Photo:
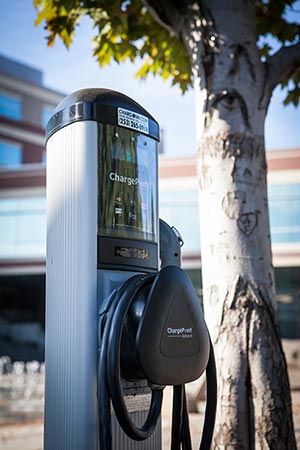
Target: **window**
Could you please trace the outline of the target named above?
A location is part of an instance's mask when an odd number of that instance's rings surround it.
[[[42,153],[42,164],[46,165],[47,158],[46,151],[47,150],[43,150]]]
[[[41,257],[45,258],[46,234],[46,201],[45,197],[23,197],[19,198],[4,198],[0,199],[0,258],[22,258],[26,257],[30,258]]]
[[[18,167],[22,164],[22,149],[20,145],[16,143],[12,143],[4,140],[0,140],[0,168],[7,167],[13,168]]]
[[[42,124],[43,128],[46,128],[46,126],[53,113],[53,107],[51,106],[44,106],[42,112]]]
[[[300,337],[300,267],[287,267],[283,268],[275,268],[275,277],[278,311],[281,333],[282,338],[291,339],[299,339]]]
[[[269,193],[270,222],[271,228],[271,235],[272,243],[289,243],[300,242],[300,184],[287,184],[285,185],[270,185],[268,189]]]
[[[0,116],[3,116],[10,119],[17,120],[21,120],[22,116],[22,104],[21,99],[16,96],[4,92],[0,92]]]
[[[190,253],[200,252],[200,233],[198,199],[198,195],[197,191],[176,191],[172,192],[161,192],[159,196],[160,201],[159,204],[159,216],[171,226],[175,226],[182,236],[184,243],[182,250],[183,254]]]

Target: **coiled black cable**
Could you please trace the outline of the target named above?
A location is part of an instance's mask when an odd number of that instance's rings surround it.
[[[117,305],[110,325],[110,329],[108,343],[110,350],[107,355],[108,367],[108,384],[115,413],[124,432],[131,438],[135,440],[143,440],[150,436],[154,431],[161,412],[163,387],[151,386],[152,393],[152,397],[150,406],[148,416],[144,424],[141,428],[136,427],[130,418],[123,398],[122,391],[120,368],[120,353],[122,330],[124,321],[130,306],[137,292],[154,279],[153,275],[144,276],[129,284],[128,289],[122,293]]]
[[[213,346],[210,339],[210,351],[208,363],[206,369],[206,405],[202,436],[199,450],[210,450],[214,429],[217,401],[217,387],[216,370]],[[185,390],[183,385],[183,396],[182,417],[181,421],[182,425],[181,436],[182,450],[192,450],[192,448],[189,423],[187,407],[187,403],[185,397]],[[175,447],[170,450],[177,450],[177,447]]]
[[[179,385],[173,387],[173,402],[172,423],[171,446],[171,450],[192,450],[189,421],[185,389],[185,385]],[[217,399],[217,385],[215,361],[213,347],[210,340],[210,353],[208,363],[206,369],[206,406],[202,437],[199,450],[210,450],[214,428]]]
[[[101,345],[99,357],[98,372],[98,385],[99,389],[98,393],[99,415],[99,442],[101,450],[111,450],[112,446],[110,409],[110,398],[112,401],[115,413],[119,423],[123,430],[131,439],[138,440],[145,440],[152,434],[160,417],[163,393],[163,389],[158,387],[152,387],[152,395],[151,402],[147,418],[143,426],[139,428],[133,423],[128,413],[123,397],[120,372],[120,355],[121,339],[123,324],[127,313],[134,298],[138,291],[148,284],[152,282],[155,275],[137,275],[126,281],[114,294],[111,298],[105,321],[102,330]]]
[[[183,408],[183,395],[184,385],[177,385],[173,387],[173,402],[172,417],[171,440],[171,450],[181,450],[182,432]]]
[[[187,405],[186,395],[185,390],[185,386],[183,386],[183,409],[182,430],[182,449],[185,450],[192,450],[191,436],[190,433],[189,419]]]
[[[206,405],[204,422],[203,429],[202,438],[199,450],[206,450],[210,449],[213,436],[215,421],[217,402],[217,386],[216,367],[213,346],[210,339],[210,351],[208,363],[206,369]]]
[[[139,429],[131,420],[124,401],[121,382],[120,360],[121,336],[124,322],[129,309],[137,293],[146,286],[152,283],[156,275],[136,275],[125,282],[119,289],[115,290],[109,298],[101,322],[101,342],[99,354],[98,375],[99,439],[100,450],[112,450],[110,399],[119,423],[123,430],[131,439],[139,441],[147,439],[154,431],[161,413],[163,386],[151,386],[152,392],[151,402],[147,418],[143,426]],[[174,386],[173,402],[171,450],[192,450],[186,398],[184,385]],[[213,348],[210,341],[210,350],[206,373],[207,392],[205,416],[200,450],[210,450],[214,427],[217,397],[217,386],[215,362]]]

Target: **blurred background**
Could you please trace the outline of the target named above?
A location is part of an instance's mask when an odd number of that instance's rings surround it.
[[[78,29],[70,51],[59,42],[52,48],[47,47],[43,27],[34,28],[35,12],[31,0],[3,0],[1,4],[0,75],[0,426],[18,422],[42,420],[43,411],[45,297],[46,211],[46,153],[44,143],[45,127],[56,105],[70,92],[87,87],[106,87],[125,93],[143,105],[158,121],[162,129],[159,166],[160,180],[160,217],[179,230],[185,242],[183,249],[183,264],[194,284],[201,299],[202,294],[201,275],[201,252],[199,236],[199,211],[197,189],[195,128],[193,91],[188,91],[184,96],[169,84],[150,76],[146,83],[133,78],[139,64],[112,65],[101,70],[92,55],[91,41],[93,34],[91,23],[86,18]],[[293,389],[300,389],[300,110],[291,105],[285,108],[282,104],[285,94],[278,88],[274,93],[266,122],[266,137],[271,234],[280,326]]]

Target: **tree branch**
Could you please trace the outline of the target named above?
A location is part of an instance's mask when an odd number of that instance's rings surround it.
[[[185,15],[183,13],[186,8],[188,2],[181,0],[171,1],[173,0],[142,0],[142,2],[147,8],[154,19],[169,31],[173,33],[178,36],[180,36],[180,30],[181,30]]]
[[[300,42],[297,43],[288,47],[282,47],[279,51],[269,58],[266,63],[268,76],[268,83],[270,90],[270,94],[277,85],[282,82],[288,79],[291,75],[300,70]]]

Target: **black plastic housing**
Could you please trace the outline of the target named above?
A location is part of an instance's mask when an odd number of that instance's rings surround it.
[[[189,278],[183,270],[174,266],[168,266],[158,273],[144,303],[139,295],[137,299],[137,306],[133,304],[129,312],[128,327],[124,328],[122,340],[122,349],[127,348],[126,354],[121,357],[122,371],[126,378],[133,380],[137,378],[146,378],[151,383],[159,385],[175,385],[188,383],[198,378],[204,371],[208,363],[210,345],[208,331],[203,316],[199,300]]]
[[[119,92],[108,89],[100,88],[88,88],[76,91],[68,95],[59,103],[47,125],[46,130],[46,142],[51,135],[61,128],[74,122],[90,120],[112,125],[118,125],[118,108],[122,108],[129,109],[145,116],[149,119],[149,130],[147,135],[159,141],[159,126],[155,119],[139,104],[129,97]]]

